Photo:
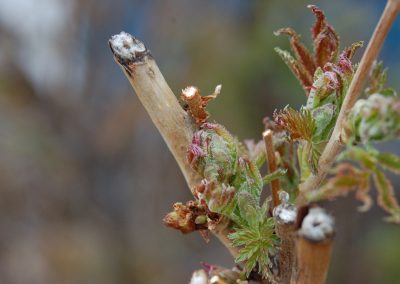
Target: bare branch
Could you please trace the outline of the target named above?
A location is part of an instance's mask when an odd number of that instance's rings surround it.
[[[200,183],[201,178],[199,174],[192,170],[186,158],[187,154],[187,149],[191,142],[196,126],[191,118],[182,108],[165,80],[156,63],[149,51],[142,42],[125,32],[121,33],[112,37],[109,44],[115,60],[123,70],[141,102],[145,108],[153,122],[159,131],[178,164],[182,172],[191,191]],[[217,226],[213,231],[217,238],[227,247],[235,258],[237,255],[237,251],[232,246],[227,236],[228,232],[226,224],[221,227]]]
[[[322,182],[340,150],[342,145],[341,137],[347,114],[354,104],[361,92],[367,77],[374,61],[377,57],[387,35],[389,30],[397,16],[400,9],[400,0],[388,0],[387,4],[376,27],[362,58],[344,100],[334,129],[329,141],[322,154],[319,160],[318,173],[309,177],[301,186],[301,191],[317,190],[318,187]],[[300,197],[299,203],[305,202]]]
[[[265,143],[267,157],[268,163],[269,172],[272,173],[276,171],[277,169],[277,165],[275,155],[275,150],[273,144],[273,139],[272,141],[273,134],[272,130],[268,129],[263,134],[264,143]],[[278,179],[276,179],[272,181],[271,182],[272,200],[273,206],[274,208],[280,204],[278,193],[280,189],[280,183]]]

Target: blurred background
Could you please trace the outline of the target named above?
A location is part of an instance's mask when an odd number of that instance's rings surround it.
[[[188,201],[191,197],[182,175],[163,141],[139,102],[122,72],[114,62],[107,43],[110,36],[123,30],[137,36],[149,47],[175,94],[188,85],[197,85],[205,95],[211,93],[217,84],[223,84],[221,96],[209,106],[213,119],[223,124],[240,138],[260,139],[263,117],[288,104],[298,108],[305,100],[303,91],[287,68],[273,50],[276,45],[288,49],[288,38],[273,36],[273,32],[281,27],[292,26],[302,34],[305,42],[310,43],[309,29],[315,19],[306,7],[309,1],[266,0],[262,1],[208,1],[60,0],[0,0],[0,284],[64,284],[187,283],[193,270],[200,268],[200,261],[232,267],[233,262],[227,251],[214,238],[207,245],[198,234],[185,236],[163,226],[162,219],[176,201]],[[357,202],[350,196],[327,204],[328,209],[337,217],[337,234],[328,283],[399,283],[400,231],[398,227],[382,222],[385,212],[375,207],[364,215],[356,211]],[[385,4],[383,0],[336,0],[313,2],[325,10],[329,20],[340,34],[343,48],[355,41],[368,39]],[[400,91],[400,60],[399,56],[400,24],[397,20],[382,51],[381,57],[389,69],[389,84]],[[385,150],[399,152],[399,142],[384,144]],[[393,177],[396,189],[400,190],[400,180]]]

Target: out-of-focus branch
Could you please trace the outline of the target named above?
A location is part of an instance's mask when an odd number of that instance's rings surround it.
[[[275,155],[275,150],[273,144],[273,134],[272,130],[269,129],[264,132],[263,133],[263,137],[265,145],[268,164],[269,172],[272,173],[276,171],[277,169],[277,165]],[[280,183],[278,179],[276,179],[271,181],[271,188],[272,202],[274,208],[280,204],[278,193],[280,189]]]
[[[190,116],[183,110],[178,101],[165,80],[156,63],[149,51],[142,42],[125,32],[121,32],[110,39],[109,44],[115,60],[122,69],[153,122],[159,131],[179,166],[191,191],[200,183],[201,178],[190,166],[186,158],[188,145],[190,145],[196,126]],[[234,257],[237,257],[237,252],[232,246],[227,236],[228,232],[226,224],[221,224],[212,230],[218,239],[227,247]]]
[[[291,283],[304,284],[325,284],[330,261],[334,232],[334,223],[333,218],[329,215],[321,208],[311,208],[308,214],[304,219],[300,230],[299,231],[296,247],[297,253],[297,269],[293,274]]]
[[[273,211],[273,215],[275,219],[276,223],[276,231],[281,241],[280,248],[278,255],[279,271],[279,283],[290,283],[291,278],[296,266],[295,238],[297,213],[297,209],[293,204],[288,203],[289,196],[285,191],[281,191],[279,195],[281,204],[276,207]]]
[[[318,169],[318,173],[309,177],[301,186],[301,191],[316,190],[323,180],[328,172],[341,148],[342,144],[341,137],[343,130],[344,123],[346,119],[347,114],[354,104],[361,92],[367,77],[374,61],[377,57],[379,52],[390,29],[400,10],[400,0],[388,0],[387,4],[376,27],[354,76],[345,97],[332,134],[319,160]],[[301,204],[304,200],[300,200]]]

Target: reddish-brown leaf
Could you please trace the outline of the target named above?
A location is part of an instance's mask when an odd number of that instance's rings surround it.
[[[313,39],[314,41],[317,37],[326,26],[327,24],[325,16],[323,11],[318,8],[317,6],[313,5],[308,5],[307,7],[313,12],[316,18],[316,20],[311,30]]]
[[[285,34],[289,36],[290,36],[290,41],[291,47],[295,54],[296,58],[302,66],[307,73],[308,77],[312,80],[314,73],[316,69],[315,63],[313,57],[310,53],[308,49],[300,42],[300,37],[293,29],[289,28],[283,28],[274,33],[276,34],[275,35]]]
[[[329,62],[333,62],[337,55],[339,47],[339,38],[337,34],[331,26],[327,25],[318,35],[314,41],[315,59],[317,66],[322,67]]]
[[[313,82],[312,79],[300,63],[290,55],[290,53],[279,48],[275,48],[275,50],[281,57],[287,65],[291,70],[295,76],[300,82],[307,96],[308,96],[309,91],[310,86],[311,87]]]

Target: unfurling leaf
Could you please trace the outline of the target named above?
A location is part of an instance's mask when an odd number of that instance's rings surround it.
[[[354,166],[350,164],[346,163],[342,163],[336,167],[334,176],[328,179],[326,183],[322,186],[320,190],[313,192],[308,192],[308,197],[309,201],[317,201],[323,199],[334,199],[340,196],[346,195],[352,191],[356,191],[356,198],[364,204],[358,209],[361,211],[365,211],[369,209],[372,204],[372,200],[369,194],[370,186],[370,173],[358,169]]]
[[[284,107],[286,108],[278,112],[276,110],[274,116],[275,121],[278,126],[282,129],[287,130],[292,140],[299,140],[312,141],[312,137],[315,127],[315,122],[309,110],[305,109],[301,109],[299,112],[289,107]]]
[[[388,153],[383,153],[379,152],[376,154],[376,158],[381,166],[386,169],[391,171],[397,174],[400,174],[400,157],[394,154]]]
[[[278,179],[286,175],[287,171],[287,169],[279,169],[263,177],[263,181],[265,185],[266,184],[270,183],[274,180]]]
[[[384,141],[397,138],[400,138],[400,98],[392,96],[383,96],[385,95],[375,93],[371,95],[366,99],[359,99],[351,110],[348,116],[347,128],[351,131],[349,140],[353,139],[357,142],[359,141],[363,143]]]
[[[309,80],[311,80],[313,77],[316,67],[313,56],[312,56],[308,50],[300,41],[299,36],[293,29],[289,28],[283,28],[285,29],[281,29],[274,33],[275,35],[286,34],[290,36],[290,41],[291,47],[295,54],[297,60],[303,67]]]
[[[187,158],[191,166],[205,178],[210,182],[215,181],[228,184],[228,180],[235,174],[237,164],[238,148],[238,143],[223,126],[216,124],[206,123],[202,125],[202,129],[194,133],[191,145],[189,145]]]
[[[356,51],[363,46],[363,41],[359,41],[354,43],[349,47],[345,48],[342,53],[342,55],[350,60],[352,59]]]
[[[382,171],[376,170],[373,176],[376,187],[378,191],[378,204],[386,211],[392,215],[387,219],[392,222],[400,224],[400,208],[398,202],[395,197],[393,187],[391,183],[387,178]]]
[[[204,199],[207,205],[208,209],[212,212],[221,214],[229,218],[231,217],[232,213],[236,207],[236,203],[235,199],[236,189],[228,185],[216,183],[217,182],[208,182],[204,179],[201,183],[205,185],[203,192],[199,192],[198,197],[200,201]]]
[[[246,222],[247,225],[251,227],[253,226],[257,226],[260,219],[258,207],[257,201],[252,195],[247,192],[242,191],[238,195],[238,205],[241,219]]]
[[[239,157],[237,167],[236,175],[232,181],[232,185],[240,192],[244,191],[250,193],[256,200],[260,199],[263,183],[261,175],[257,167],[248,159],[244,157]]]
[[[329,62],[333,62],[338,53],[339,43],[339,38],[332,26],[327,23],[324,13],[317,6],[313,5],[309,5],[308,8],[310,8],[316,17],[316,21],[312,28],[312,35],[314,42],[315,61],[318,67],[322,67]]]
[[[312,77],[309,76],[305,68],[298,60],[294,59],[290,53],[281,49],[277,47],[276,46],[275,50],[281,57],[286,64],[290,69],[301,84],[306,94],[308,94],[309,88],[312,84]]]
[[[375,64],[371,72],[369,79],[369,85],[366,89],[365,92],[367,95],[371,95],[375,93],[379,93],[385,96],[396,96],[396,91],[390,88],[386,88],[385,86],[387,79],[387,68],[383,68],[383,66],[382,62],[375,62]]]
[[[318,67],[314,75],[313,83],[307,100],[306,109],[312,110],[319,106],[320,106],[320,102],[329,96],[335,91],[341,87],[339,82],[337,73],[332,71],[323,71],[323,68]]]
[[[235,260],[237,263],[244,262],[244,266],[247,276],[248,276],[258,263],[259,271],[265,279],[271,277],[269,269],[270,260],[268,255],[276,253],[278,243],[278,239],[274,232],[274,218],[264,218],[258,220],[258,224],[255,226],[250,226],[242,225],[235,228],[235,232],[227,236],[231,239],[234,246],[240,247],[239,254]]]

